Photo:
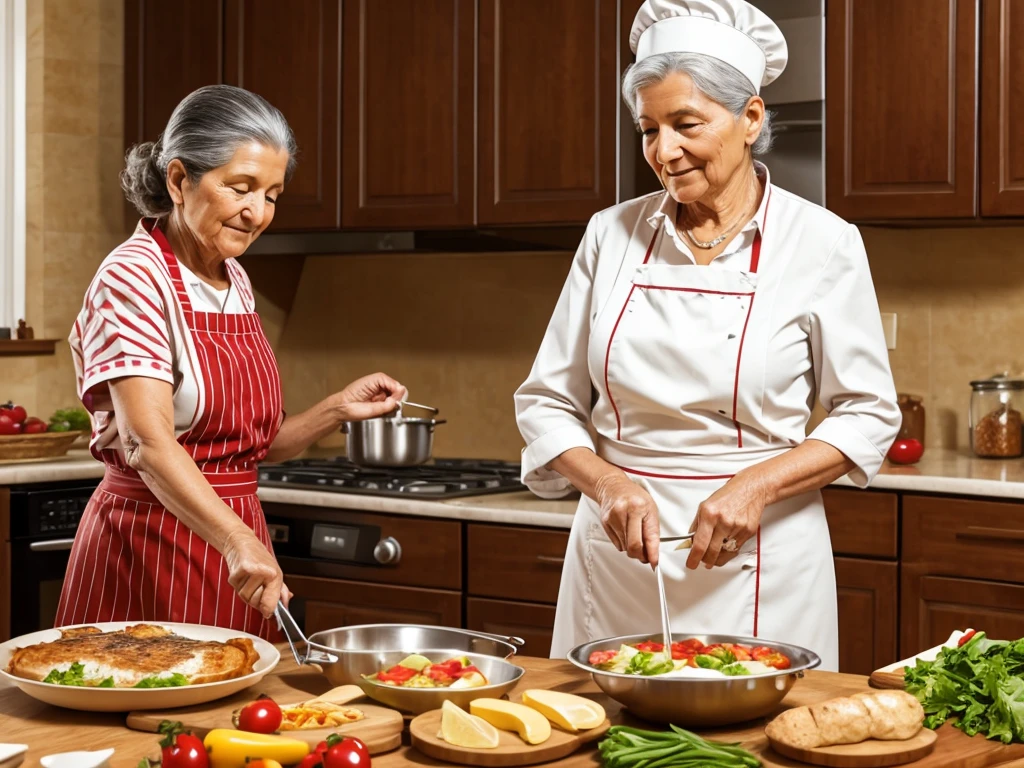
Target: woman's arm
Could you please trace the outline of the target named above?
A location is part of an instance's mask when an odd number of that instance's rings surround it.
[[[229,572],[229,582],[246,603],[258,609],[266,618],[271,616],[283,592],[283,576],[275,558],[233,510],[219,498],[194,461],[176,440],[173,417],[172,385],[165,381],[142,377],[127,377],[109,381],[109,387],[118,429],[128,465],[138,472],[160,503],[184,524],[223,555]]]
[[[384,415],[393,411],[406,396],[406,388],[395,380],[383,373],[376,373],[357,380],[340,392],[332,395],[304,412],[284,419],[265,459],[270,462],[283,461],[297,456],[318,440],[339,429],[343,422],[364,420]]]

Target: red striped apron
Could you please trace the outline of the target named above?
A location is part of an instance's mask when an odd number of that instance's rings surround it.
[[[273,640],[278,630],[257,611],[244,603],[228,582],[228,572],[221,554],[163,507],[136,472],[127,467],[119,451],[107,450],[101,456],[107,464],[105,475],[84,513],[73,545],[56,618],[56,626],[107,621],[154,621],[185,622],[232,628]],[[224,314],[193,311],[176,259],[164,235],[155,226],[151,232],[162,251],[194,346],[202,392],[201,409],[190,429],[177,438],[224,502],[251,528],[269,551],[273,549],[256,491],[256,464],[265,457],[281,423],[282,403],[279,375],[275,359],[256,313]],[[241,290],[244,279],[233,262],[226,262],[234,290]]]

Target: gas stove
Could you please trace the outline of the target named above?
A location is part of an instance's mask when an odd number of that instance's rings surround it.
[[[526,490],[520,479],[520,464],[495,460],[435,459],[432,463],[414,467],[376,468],[358,467],[343,457],[323,459],[301,459],[261,466],[259,470],[259,485],[266,487],[280,487],[383,496],[446,499]]]

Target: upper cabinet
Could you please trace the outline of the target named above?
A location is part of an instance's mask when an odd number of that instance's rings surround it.
[[[264,2],[260,0],[225,0],[224,81],[258,93],[281,110],[291,125],[299,147],[298,165],[275,214],[274,230],[335,229],[340,225],[340,70],[341,34],[340,13],[342,0],[304,0],[301,4]]]
[[[479,163],[478,218],[479,224],[503,224],[585,222],[593,212],[615,203],[615,153],[617,82],[616,46],[617,34],[617,0],[479,0],[478,80],[479,106]]]
[[[474,223],[475,121],[474,78],[475,0],[346,0],[344,7],[343,165],[344,171],[342,218],[344,227],[365,228],[471,227]]]
[[[985,0],[982,5],[981,44],[981,210],[982,216],[1024,216],[1024,44],[1024,5],[1018,0]]]
[[[850,220],[972,217],[976,214],[977,0],[926,0],[894,3],[890,0],[828,0],[826,23],[826,196],[829,209]]]

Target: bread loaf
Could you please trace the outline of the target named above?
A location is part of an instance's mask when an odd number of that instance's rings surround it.
[[[804,749],[841,744],[857,743],[870,738],[885,740],[901,740],[911,738],[921,729],[925,712],[916,697],[903,691],[894,690],[856,694],[852,696],[835,698],[815,705],[798,707],[783,712],[766,726],[766,735],[773,740],[797,749]]]

